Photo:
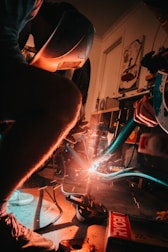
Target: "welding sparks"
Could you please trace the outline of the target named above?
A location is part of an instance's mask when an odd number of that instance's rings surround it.
[[[112,158],[118,148],[127,138],[132,131],[137,125],[132,118],[127,122],[127,123],[116,139],[105,149],[101,155],[91,162],[90,166],[90,168],[88,163],[88,168],[87,170],[91,177],[94,177],[90,175],[95,174],[102,178],[106,179],[107,180],[116,180],[128,177],[139,177],[147,179],[164,186],[168,187],[168,182],[166,182],[152,176],[139,171],[134,167],[124,168],[126,167],[118,167],[117,172],[115,168],[114,171],[110,170],[108,167],[108,163],[107,161]],[[84,163],[82,159],[79,157],[77,153],[68,146],[68,149],[76,160],[80,165],[83,169],[86,169],[86,163]]]
[[[134,167],[124,168],[126,167],[118,167],[118,171],[113,172],[109,172],[109,173],[103,171],[105,170],[99,168],[103,167],[103,164],[113,155],[107,154],[93,161],[93,162],[88,170],[88,172],[93,174],[94,173],[99,176],[108,180],[116,180],[128,177],[139,177],[144,178],[150,180],[154,182],[162,185],[168,187],[168,183],[161,180],[150,175],[140,172]],[[79,159],[78,155],[74,150],[72,151],[71,149],[71,152],[75,159],[77,159],[80,164],[82,164],[83,163],[81,159]]]
[[[99,176],[108,180],[117,180],[122,178],[131,177],[139,177],[144,178],[150,180],[154,182],[162,185],[168,187],[168,183],[161,180],[152,176],[139,171],[134,167],[124,168],[126,167],[118,167],[118,171],[106,173],[102,171],[100,171],[100,167],[102,164],[104,160],[102,159],[97,160],[99,161],[94,161],[90,168],[89,167],[89,172],[97,174]]]
[[[136,170],[135,171],[135,167],[125,168],[120,167],[119,171],[107,173],[105,173],[98,171],[99,167],[99,164],[93,164],[90,169],[90,172],[93,172],[102,177],[109,180],[116,180],[127,177],[139,177],[144,178],[150,180],[154,182],[162,185],[168,187],[168,183],[161,180],[150,175],[140,172]]]

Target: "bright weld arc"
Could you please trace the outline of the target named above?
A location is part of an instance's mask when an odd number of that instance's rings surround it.
[[[130,134],[137,124],[134,121],[132,117],[127,123],[122,131],[112,144],[107,147],[107,148],[99,158],[95,161],[94,162],[89,169],[90,172],[94,172],[99,175],[107,179],[108,178],[112,179],[113,180],[119,179],[124,177],[135,176],[145,178],[149,180],[153,181],[162,185],[168,187],[168,183],[165,182],[150,175],[147,175],[147,174],[135,171],[130,172],[129,170],[135,169],[133,167],[129,168],[123,169],[119,171],[110,173],[108,174],[97,171],[100,165],[106,158],[106,156],[108,160],[108,154],[113,154],[116,150],[127,138],[129,134]],[[69,147],[68,148],[71,153],[79,163],[83,166],[83,162],[82,161],[76,152]]]

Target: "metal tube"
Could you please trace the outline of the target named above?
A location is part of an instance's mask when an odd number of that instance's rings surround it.
[[[130,134],[137,125],[137,124],[132,117],[131,119],[129,119],[122,130],[119,134],[109,146],[105,149],[101,155],[102,156],[110,154],[113,154],[125,141],[129,136]]]

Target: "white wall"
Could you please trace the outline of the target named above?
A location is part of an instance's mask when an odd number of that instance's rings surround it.
[[[105,98],[106,96],[113,97],[118,97],[122,95],[118,92],[119,86],[119,82],[121,71],[122,54],[125,47],[129,45],[133,41],[140,37],[139,36],[143,35],[145,39],[144,41],[143,56],[147,53],[153,50],[157,53],[159,48],[162,46],[168,47],[168,41],[166,32],[161,28],[159,28],[160,24],[152,12],[141,2],[136,8],[129,13],[126,17],[110,29],[101,39],[96,36],[95,37],[93,45],[90,56],[91,64],[91,78],[87,102],[86,107],[86,118],[89,122],[91,112],[95,111],[96,98],[100,95],[100,98]],[[135,95],[138,89],[146,87],[147,83],[145,79],[146,75],[149,73],[145,67],[141,67],[140,76],[137,89],[124,93],[127,97]]]
[[[89,58],[90,58],[91,66],[91,76],[89,88],[88,93],[87,101],[85,109],[86,115],[86,120],[90,121],[89,120],[91,111],[94,111],[95,109],[95,102],[98,95],[97,91],[99,90],[98,79],[100,78],[99,76],[101,72],[100,65],[100,60],[101,42],[100,38],[99,38],[95,36]]]

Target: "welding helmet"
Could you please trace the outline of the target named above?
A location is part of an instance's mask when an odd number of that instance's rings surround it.
[[[89,53],[92,45],[95,31],[93,26],[91,22],[83,15],[75,9],[67,9],[61,12],[61,14],[58,21],[58,16],[54,13],[55,17],[55,22],[53,18],[51,23],[50,21],[50,28],[52,25],[52,31],[43,45],[34,56],[30,64],[39,68],[54,72],[58,70],[76,69],[82,67],[85,62],[88,58]],[[50,15],[53,15],[53,10]]]

